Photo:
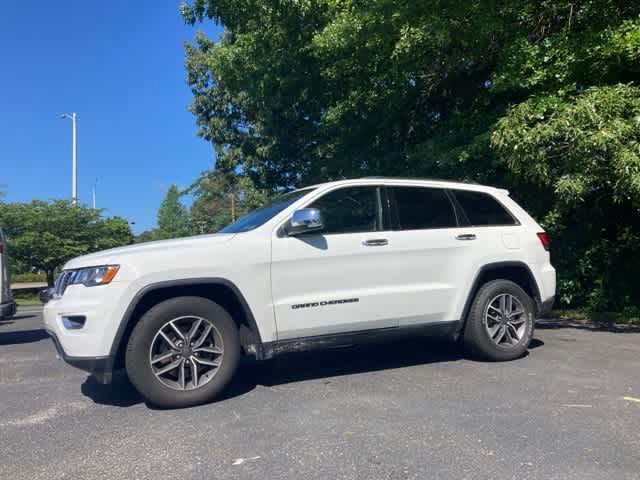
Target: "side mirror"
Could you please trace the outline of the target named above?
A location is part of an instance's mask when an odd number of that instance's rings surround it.
[[[53,296],[54,292],[54,288],[46,288],[48,289],[41,290],[38,295],[40,301],[44,304],[46,304]]]
[[[286,232],[289,236],[293,236],[301,234],[320,230],[324,227],[320,210],[313,208],[304,208],[295,211],[291,219],[286,227]]]

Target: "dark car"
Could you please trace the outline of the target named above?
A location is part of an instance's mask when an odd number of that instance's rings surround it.
[[[16,306],[10,287],[9,259],[5,240],[1,227],[0,229],[0,320],[8,318],[14,315],[16,311]]]

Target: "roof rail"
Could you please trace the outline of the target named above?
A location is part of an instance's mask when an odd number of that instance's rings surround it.
[[[365,177],[361,177],[358,179],[377,179],[400,180],[404,180],[435,181],[439,182],[462,183],[474,185],[479,185],[478,182],[466,180],[456,180],[439,178],[429,177],[405,177],[383,176],[367,176]]]

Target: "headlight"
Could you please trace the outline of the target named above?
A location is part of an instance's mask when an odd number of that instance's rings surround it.
[[[119,266],[115,265],[111,265],[107,266],[103,266],[84,268],[72,271],[67,285],[82,284],[88,287],[107,284],[111,282],[119,270]]]

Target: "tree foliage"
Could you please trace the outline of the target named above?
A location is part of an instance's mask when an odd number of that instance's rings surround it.
[[[12,258],[24,267],[45,271],[49,285],[53,284],[54,272],[70,259],[93,252],[132,243],[132,235],[128,222],[120,217],[101,218],[101,211],[80,205],[75,206],[69,201],[58,200],[49,202],[35,200],[30,203],[0,203],[0,222],[7,238]]]
[[[165,239],[183,237],[190,234],[190,221],[189,212],[186,207],[180,201],[181,193],[176,185],[171,185],[167,191],[166,195],[159,208],[157,216],[158,227],[155,231],[154,235],[154,239]]]
[[[189,190],[194,199],[191,209],[191,220],[193,233],[208,233],[215,232],[265,203],[268,199],[268,193],[257,190],[251,179],[245,176],[239,176],[227,175],[216,170],[203,172]]]
[[[134,243],[142,243],[156,240],[157,238],[157,230],[158,229],[154,228],[152,229],[146,230],[134,236]]]
[[[561,298],[565,303],[612,309],[640,303],[631,272],[640,270],[638,245],[639,138],[638,94],[640,74],[640,3],[623,0],[503,0],[432,0],[423,2],[340,0],[297,1],[263,0],[195,0],[182,6],[182,16],[190,24],[212,20],[225,26],[225,34],[216,42],[199,33],[194,44],[186,45],[188,80],[194,94],[192,107],[201,136],[215,145],[219,172],[250,176],[260,189],[290,188],[322,180],[369,175],[433,176],[483,182],[505,187],[553,233],[559,271]]]
[[[546,199],[540,212],[543,224],[558,241],[554,250],[558,253],[556,260],[564,300],[568,303],[586,303],[601,308],[614,308],[621,305],[640,304],[640,290],[632,287],[640,265],[640,93],[640,89],[630,85],[590,87],[573,99],[552,95],[531,99],[520,104],[499,121],[492,138],[497,154],[513,171],[536,189],[540,197]]]

